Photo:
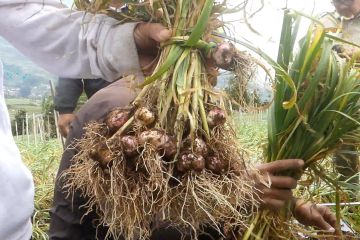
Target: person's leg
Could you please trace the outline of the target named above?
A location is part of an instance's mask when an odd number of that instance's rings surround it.
[[[191,237],[188,235],[186,235],[186,231],[181,232],[181,231],[175,228],[171,227],[165,227],[158,229],[154,230],[154,231],[151,237],[151,240],[162,240],[166,239],[177,240],[191,240]],[[217,240],[222,239],[221,235],[214,228],[210,227],[205,227],[203,230],[204,232],[198,235],[198,240]]]
[[[51,210],[51,220],[49,234],[50,240],[71,239],[77,240],[82,239],[104,239],[107,229],[99,227],[99,228],[93,227],[97,225],[95,221],[97,217],[94,213],[84,216],[87,210],[81,207],[87,201],[77,193],[67,196],[63,189],[64,183],[64,179],[60,177],[64,170],[69,169],[73,156],[78,152],[73,147],[68,147],[63,154],[58,173],[57,179],[55,184],[54,199],[53,206]],[[94,95],[79,111],[76,115],[76,119],[71,124],[66,146],[67,146],[76,139],[80,139],[83,134],[83,128],[88,122],[101,120],[104,116],[114,108],[127,106],[135,97],[135,93],[127,87],[127,83],[120,80],[101,90]]]
[[[51,220],[49,232],[49,238],[52,240],[68,240],[72,239],[76,240],[87,239],[85,240],[95,239],[96,233],[96,228],[92,226],[95,218],[95,214],[91,214],[84,216],[86,210],[80,206],[86,203],[86,199],[82,197],[77,192],[72,195],[68,195],[63,189],[64,183],[64,179],[60,177],[63,171],[69,168],[72,157],[76,154],[76,150],[70,147],[65,150],[63,154],[58,173],[55,184],[53,207],[50,212]],[[78,121],[75,120],[71,126],[71,130],[68,139],[76,139],[81,136],[82,128]],[[99,234],[101,234],[100,230]]]

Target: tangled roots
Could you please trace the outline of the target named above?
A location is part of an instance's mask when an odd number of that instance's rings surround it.
[[[80,149],[79,153],[73,158],[71,166],[63,173],[62,177],[65,181],[64,189],[69,193],[69,196],[74,195],[76,191],[80,191],[81,196],[86,198],[87,202],[83,207],[87,209],[87,213],[95,210],[99,217],[101,225],[109,227],[109,235],[116,237],[122,235],[129,239],[146,239],[151,235],[150,226],[152,220],[152,212],[156,211],[157,203],[164,192],[163,189],[166,182],[164,179],[163,169],[160,156],[149,146],[145,147],[137,157],[133,158],[127,158],[122,154],[121,145],[106,146],[109,152],[106,156],[108,163],[104,166],[92,156],[92,149],[96,149],[100,142],[106,142],[106,137],[100,134],[106,132],[102,124],[92,123],[87,127],[85,136],[75,144],[76,148]]]
[[[231,229],[245,229],[250,207],[256,205],[253,180],[247,172],[242,155],[237,146],[235,135],[227,124],[213,128],[212,137],[207,144],[210,152],[221,164],[221,172],[208,166],[199,171],[194,168],[184,172],[179,172],[176,163],[166,160],[159,150],[147,143],[137,148],[137,154],[130,156],[126,155],[119,138],[114,138],[107,135],[107,130],[105,124],[93,123],[86,128],[85,136],[80,140],[76,142],[75,146],[79,151],[72,160],[70,168],[63,173],[66,191],[72,196],[77,190],[87,201],[83,207],[89,212],[94,211],[99,215],[100,224],[109,228],[108,236],[118,237],[122,236],[128,239],[148,239],[155,227],[172,226],[194,239],[201,233],[204,225],[212,227],[225,236],[224,228],[231,226]]]

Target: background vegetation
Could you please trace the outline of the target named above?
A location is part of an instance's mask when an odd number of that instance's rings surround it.
[[[4,75],[5,79],[4,83],[5,89],[5,96],[20,97],[31,97],[36,99],[41,100],[44,94],[49,88],[49,80],[56,81],[57,78],[42,69],[33,63],[20,53],[14,48],[6,41],[0,37],[0,59],[2,60],[4,67]]]

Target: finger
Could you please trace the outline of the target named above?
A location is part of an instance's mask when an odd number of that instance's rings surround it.
[[[319,212],[323,217],[326,222],[330,224],[333,228],[336,228],[336,218],[335,213],[334,215],[328,207],[318,205],[317,208]]]
[[[259,193],[260,198],[271,199],[285,201],[289,201],[293,198],[293,194],[291,190],[277,189],[262,187],[258,188],[257,189],[257,190]]]
[[[257,167],[260,172],[278,173],[280,173],[287,170],[302,170],[302,169],[304,165],[304,161],[300,159],[289,159],[285,160],[279,160],[269,163],[263,164]]]
[[[275,188],[284,189],[295,189],[297,186],[297,182],[294,178],[290,177],[278,176],[270,176],[271,186]]]
[[[292,199],[293,195],[291,190],[275,189],[270,188],[272,189],[267,189],[265,193],[266,197],[268,198],[277,199],[275,200],[290,201]]]
[[[161,24],[157,23],[152,23],[154,24],[149,24],[148,29],[147,27],[149,37],[153,40],[159,43],[164,42],[170,39],[172,32]]]
[[[335,228],[332,227],[323,217],[319,212],[314,212],[313,215],[313,221],[314,221],[313,225],[318,228],[322,230],[331,232],[335,232]]]
[[[134,31],[134,38],[139,51],[140,50],[144,51],[144,50],[155,53],[157,50],[158,43],[164,42],[170,39],[171,35],[171,31],[167,29],[162,25],[157,23],[139,23],[136,27]]]
[[[262,200],[261,208],[264,208],[271,211],[276,212],[283,208],[285,205],[285,201],[264,197]]]

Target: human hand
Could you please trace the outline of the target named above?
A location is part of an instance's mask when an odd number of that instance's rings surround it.
[[[302,224],[308,226],[312,226],[317,228],[321,230],[327,231],[333,233],[335,232],[336,222],[336,218],[334,214],[330,210],[330,209],[324,206],[317,205],[313,203],[305,201],[301,199],[294,199],[293,202],[294,205],[293,212],[294,217]]]
[[[285,206],[285,204],[293,199],[292,189],[296,188],[297,184],[297,180],[292,177],[278,175],[286,171],[296,171],[294,172],[302,171],[304,164],[304,160],[294,159],[290,159],[286,160],[280,160],[269,163],[262,164],[256,168],[262,176],[262,178],[256,178],[256,187],[259,200],[260,204],[260,208],[270,210],[275,212],[279,210]]]
[[[168,29],[161,24],[157,23],[140,23],[135,27],[134,34],[134,38],[137,48],[139,56],[140,65],[145,76],[151,75],[153,71],[156,60],[159,50],[159,44],[170,40],[172,35],[172,31]],[[217,69],[220,68],[227,70],[231,70],[234,68],[235,60],[237,52],[235,46],[230,43],[220,43],[207,57],[206,66],[208,74],[210,73],[211,82],[214,86],[216,82],[217,73]]]
[[[145,76],[147,76],[151,74],[153,70],[155,61],[157,57],[159,48],[159,43],[165,42],[171,38],[172,31],[168,29],[162,25],[158,23],[140,23],[135,27],[134,34],[134,38],[137,48],[139,56],[140,65],[142,69]]]
[[[60,114],[58,120],[58,124],[59,130],[61,135],[66,138],[69,132],[70,125],[73,120],[75,119],[75,115],[71,113],[72,114]]]

